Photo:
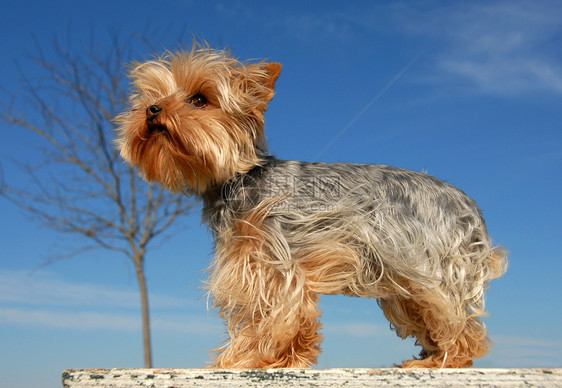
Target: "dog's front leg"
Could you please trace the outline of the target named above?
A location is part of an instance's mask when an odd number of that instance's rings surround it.
[[[236,222],[217,238],[216,254],[209,282],[209,290],[215,305],[226,322],[230,338],[217,351],[215,368],[274,368],[278,367],[305,368],[316,362],[321,342],[318,301],[318,295],[307,288],[305,271],[297,263],[293,262],[288,251],[281,248],[279,241],[282,237],[272,226],[267,223],[263,212],[256,211],[247,214]]]

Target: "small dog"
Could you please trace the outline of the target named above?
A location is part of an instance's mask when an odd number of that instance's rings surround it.
[[[194,45],[190,52],[169,53],[158,59],[136,64],[130,73],[134,89],[130,99],[131,109],[118,117],[118,144],[124,159],[139,169],[147,180],[159,182],[173,192],[183,192],[198,196],[204,203],[203,218],[211,227],[215,240],[215,253],[207,286],[215,306],[226,322],[230,339],[216,351],[214,368],[305,368],[316,362],[320,351],[319,294],[335,294],[375,298],[399,337],[415,337],[422,350],[419,358],[403,362],[402,367],[466,367],[488,352],[491,343],[480,317],[484,315],[484,293],[489,281],[502,275],[507,267],[506,251],[493,247],[478,205],[459,189],[425,174],[382,165],[332,164],[280,160],[268,154],[264,131],[264,114],[275,93],[274,86],[282,70],[279,63],[241,63],[227,52]]]

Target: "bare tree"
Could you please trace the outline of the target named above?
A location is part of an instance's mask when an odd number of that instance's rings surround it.
[[[1,195],[58,231],[81,236],[78,243],[65,253],[54,257],[51,261],[69,257],[97,248],[119,252],[128,257],[134,266],[141,296],[144,357],[144,367],[152,368],[152,359],[148,294],[144,267],[148,248],[171,233],[179,218],[189,212],[193,202],[187,197],[173,195],[157,186],[144,182],[132,168],[123,163],[112,141],[114,134],[114,117],[126,107],[128,83],[124,71],[134,49],[147,44],[142,37],[128,36],[124,38],[118,34],[110,34],[110,40],[97,46],[93,39],[89,44],[73,48],[69,38],[64,45],[55,40],[48,54],[42,51],[39,44],[22,74],[21,88],[16,92],[7,92],[0,115],[11,131],[15,127],[26,131],[38,151],[28,160],[18,161],[31,183],[24,189],[4,182],[0,188]]]

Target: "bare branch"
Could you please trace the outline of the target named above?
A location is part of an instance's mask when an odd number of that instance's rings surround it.
[[[9,176],[0,176],[0,196],[4,197],[50,228],[61,232],[81,236],[80,245],[67,254],[58,256],[46,262],[70,258],[93,249],[103,249],[118,252],[130,259],[136,267],[143,303],[144,323],[148,314],[146,287],[143,270],[146,251],[171,234],[177,221],[191,211],[192,200],[184,196],[175,196],[160,187],[143,182],[135,170],[121,161],[118,151],[113,146],[114,116],[125,108],[127,97],[124,64],[131,61],[134,47],[149,46],[149,41],[132,33],[124,37],[117,33],[112,33],[109,45],[96,45],[93,38],[86,47],[76,48],[68,36],[64,45],[53,39],[52,52],[48,52],[37,42],[35,52],[29,56],[35,71],[20,71],[21,83],[18,92],[7,92],[4,88],[5,97],[0,99],[0,120],[8,125],[22,129],[34,145],[33,164],[23,158],[16,161],[27,180],[26,188],[9,185]],[[143,323],[144,336],[148,338],[149,327]],[[149,367],[151,362],[149,357],[145,357],[145,366]]]
[[[123,164],[112,142],[115,114],[123,109],[127,99],[123,72],[125,63],[129,62],[131,42],[149,43],[143,37],[130,34],[124,38],[115,32],[110,38],[111,45],[96,46],[93,39],[83,52],[75,50],[68,40],[62,45],[57,39],[53,41],[53,55],[48,54],[39,43],[30,59],[42,72],[21,72],[23,96],[31,100],[34,114],[18,113],[18,101],[23,97],[18,93],[9,94],[7,100],[1,102],[4,108],[0,113],[0,117],[4,122],[24,129],[36,135],[36,150],[44,159],[31,165],[24,161],[18,162],[32,184],[32,189],[25,190],[5,184],[1,194],[54,228],[67,233],[76,233],[104,248],[121,251],[131,258],[141,255],[140,262],[155,238],[165,233],[181,217],[191,210],[191,199],[175,196],[141,180],[135,170]],[[39,74],[33,80],[25,74]]]

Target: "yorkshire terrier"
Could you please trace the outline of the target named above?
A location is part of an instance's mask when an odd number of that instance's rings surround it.
[[[211,265],[207,287],[215,307],[226,321],[229,338],[214,354],[216,368],[305,368],[317,362],[322,340],[319,303],[321,293],[375,298],[399,338],[414,337],[422,348],[420,356],[402,363],[402,367],[467,367],[488,352],[491,344],[484,324],[479,317],[484,315],[484,293],[489,281],[502,275],[507,267],[506,251],[493,246],[478,204],[459,189],[426,174],[383,165],[333,164],[280,160],[268,154],[264,130],[264,114],[275,93],[274,86],[283,67],[278,63],[242,63],[227,52],[194,45],[190,51],[169,53],[160,58],[133,65],[130,75],[133,86],[129,110],[118,116],[118,143],[124,160],[139,168],[146,180],[156,181],[174,192],[195,195],[203,201],[203,220],[208,223],[215,239],[215,255]]]

